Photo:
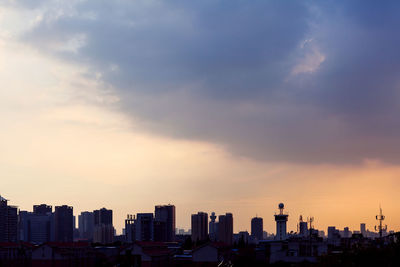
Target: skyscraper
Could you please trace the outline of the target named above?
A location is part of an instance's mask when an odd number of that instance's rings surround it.
[[[153,214],[151,213],[138,213],[136,217],[135,223],[135,240],[140,241],[150,241],[154,240],[154,234],[153,229],[154,231],[153,218]]]
[[[215,241],[217,240],[218,224],[216,221],[216,217],[215,212],[212,212],[210,216],[209,231],[209,236],[210,240]]]
[[[259,217],[253,217],[251,221],[251,236],[257,239],[258,241],[263,239],[263,219]]]
[[[219,216],[218,229],[218,241],[222,242],[228,245],[232,245],[233,243],[233,215],[230,213],[226,213],[225,215],[221,215]]]
[[[176,214],[175,207],[174,205],[157,205],[159,206],[155,206],[155,227],[154,231],[155,235],[155,240],[158,241],[163,241],[170,242],[175,241],[175,233],[176,223],[175,218]]]
[[[45,214],[52,213],[52,206],[50,206],[46,204],[42,204],[38,205],[34,205],[33,208],[33,213],[38,214]]]
[[[54,225],[53,221],[54,217],[52,213],[52,207],[45,204],[39,205],[33,205],[33,212],[23,211],[19,211],[19,228],[20,240],[36,244],[40,244],[54,240]]]
[[[80,238],[91,240],[93,239],[94,227],[94,213],[92,212],[84,211],[86,212],[81,212],[81,213],[78,217],[78,226]]]
[[[113,214],[112,210],[109,210],[105,208],[102,208],[102,209],[94,211],[94,229],[93,242],[98,243],[106,244],[114,242],[113,241],[114,235],[113,218]]]
[[[276,234],[275,239],[280,241],[282,240],[286,240],[287,238],[287,225],[288,215],[283,213],[284,208],[284,204],[282,203],[281,202],[278,206],[279,210],[280,210],[279,214],[275,214],[276,228]]]
[[[132,215],[128,214],[126,219],[125,220],[125,240],[130,243],[134,241],[135,241],[135,222],[136,218],[135,215]],[[154,231],[154,227],[153,225],[153,229]]]
[[[17,236],[18,228],[18,208],[14,206],[9,206],[8,204],[8,200],[7,200],[0,196],[0,242],[17,242],[18,234]]]
[[[62,242],[72,242],[73,240],[73,232],[74,228],[73,223],[73,207],[65,205],[61,206],[56,206],[55,209],[54,219],[55,229],[55,241]]]
[[[109,210],[105,208],[103,208],[99,210],[94,210],[94,223],[95,225],[99,225],[103,224],[106,225],[113,225],[113,214],[112,210]]]
[[[208,214],[203,212],[199,212],[196,214],[192,214],[191,217],[191,228],[192,232],[191,235],[192,241],[196,242],[197,241],[203,241],[208,239]]]

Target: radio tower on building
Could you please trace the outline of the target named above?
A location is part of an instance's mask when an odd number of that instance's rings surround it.
[[[286,240],[287,238],[287,226],[288,215],[283,213],[284,208],[284,204],[282,203],[280,203],[278,207],[280,211],[279,210],[279,214],[275,214],[276,228],[276,234],[275,239],[280,241],[282,240]]]
[[[383,232],[387,230],[387,225],[383,225],[383,221],[385,220],[385,216],[382,213],[382,209],[380,206],[380,214],[378,215],[376,215],[376,220],[380,221],[378,226],[375,226],[375,230],[378,230],[379,232],[380,239],[381,237],[382,239]]]

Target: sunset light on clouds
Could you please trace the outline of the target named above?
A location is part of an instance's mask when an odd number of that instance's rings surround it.
[[[177,211],[177,228],[190,228],[190,214],[201,210],[218,213],[233,212],[235,231],[250,229],[250,217],[257,215],[263,218],[266,232],[274,232],[273,216],[278,202],[284,202],[289,216],[288,229],[295,231],[299,215],[314,216],[316,226],[325,229],[329,225],[356,229],[362,221],[372,230],[380,204],[384,208],[389,229],[400,230],[399,194],[400,184],[400,104],[399,2],[382,2],[337,1],[334,9],[328,2],[310,1],[125,1],[72,0],[68,1],[4,1],[0,2],[0,168],[1,172],[0,193],[22,209],[29,210],[33,204],[48,203],[74,205],[74,214],[103,207],[114,209],[116,232],[121,232],[126,214],[154,210],[154,205],[173,203]]]

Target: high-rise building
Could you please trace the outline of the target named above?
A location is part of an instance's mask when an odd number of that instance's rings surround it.
[[[257,239],[258,241],[263,239],[263,219],[259,217],[253,217],[251,221],[251,235],[252,237]]]
[[[150,241],[154,240],[154,225],[153,214],[151,213],[138,213],[136,217],[135,223],[135,240],[138,241]]]
[[[360,231],[364,238],[365,237],[366,237],[367,232],[366,231],[366,224],[365,223],[361,223],[360,226]]]
[[[100,224],[109,225],[113,225],[113,214],[112,210],[109,210],[105,208],[103,208],[99,210],[94,210],[94,225],[102,225]]]
[[[72,242],[73,240],[73,232],[74,228],[73,223],[73,207],[65,205],[61,206],[56,206],[55,209],[54,219],[55,231],[55,241],[60,242]]]
[[[301,214],[300,216],[298,228],[299,236],[304,237],[308,236],[309,234],[308,228],[308,224],[307,221],[303,221],[303,218]]]
[[[351,233],[350,232],[349,227],[345,227],[343,231],[343,236],[344,238],[348,238],[351,237]]]
[[[51,209],[38,209],[36,204],[33,208],[34,212],[22,211],[19,212],[19,239],[26,242],[30,242],[36,244],[40,244],[54,240],[54,234],[52,230],[54,230],[53,221],[54,216],[53,215],[51,206],[47,206],[43,204],[43,205]]]
[[[176,212],[174,205],[159,205],[155,206],[154,233],[154,237],[156,241],[161,241],[170,242],[175,241],[176,218],[175,220]]]
[[[0,242],[17,242],[18,236],[18,208],[14,206],[9,206],[8,204],[8,200],[0,196]]]
[[[52,206],[50,206],[46,204],[42,204],[38,205],[34,205],[33,208],[33,213],[38,214],[45,214],[52,213]]]
[[[209,231],[209,237],[211,241],[216,241],[217,239],[218,226],[218,222],[216,222],[216,217],[215,212],[212,212],[210,216]]]
[[[125,218],[125,229],[124,227],[125,233],[125,241],[131,243],[135,241],[135,222],[136,218],[135,215],[129,215],[128,213],[127,218],[126,220]]]
[[[281,202],[278,206],[279,210],[280,210],[279,214],[275,214],[276,227],[276,231],[275,240],[281,241],[282,240],[286,240],[287,238],[287,225],[288,215],[283,213],[284,208],[284,204],[282,203]]]
[[[113,226],[113,214],[112,210],[109,210],[105,208],[103,208],[99,210],[94,210],[93,215],[94,213],[94,229],[93,242],[97,243],[108,244],[113,242],[114,234],[115,230]]]
[[[196,242],[197,241],[203,241],[208,239],[208,214],[204,212],[199,212],[196,214],[192,214],[191,217],[191,228],[192,232],[191,235],[192,241]]]
[[[109,225],[102,224],[100,225],[96,225],[94,229],[93,240],[94,243],[109,244],[113,242],[114,240],[114,236],[115,230],[113,226],[109,224]]]
[[[337,230],[335,226],[329,226],[327,229],[328,235],[328,239],[334,239],[338,237],[339,236],[340,238],[339,234],[339,230]]]
[[[218,241],[222,242],[228,245],[232,245],[233,243],[233,215],[230,213],[226,213],[225,215],[221,215],[219,216],[218,229]]]
[[[84,239],[91,240],[93,239],[94,227],[94,214],[93,212],[83,211],[78,217],[78,222],[79,236]]]

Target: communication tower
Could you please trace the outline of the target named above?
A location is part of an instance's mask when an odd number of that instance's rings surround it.
[[[288,214],[284,214],[283,209],[284,211],[284,204],[282,203],[281,202],[278,206],[279,210],[279,214],[275,214],[276,228],[276,234],[275,239],[278,240],[286,240],[287,238],[287,226]]]
[[[385,220],[385,216],[383,215],[381,205],[380,208],[380,214],[378,215],[376,215],[376,220],[380,221],[378,226],[375,226],[375,230],[378,231],[379,231],[379,235],[381,239],[382,238],[383,232],[387,230],[387,225],[383,225],[383,221]]]

